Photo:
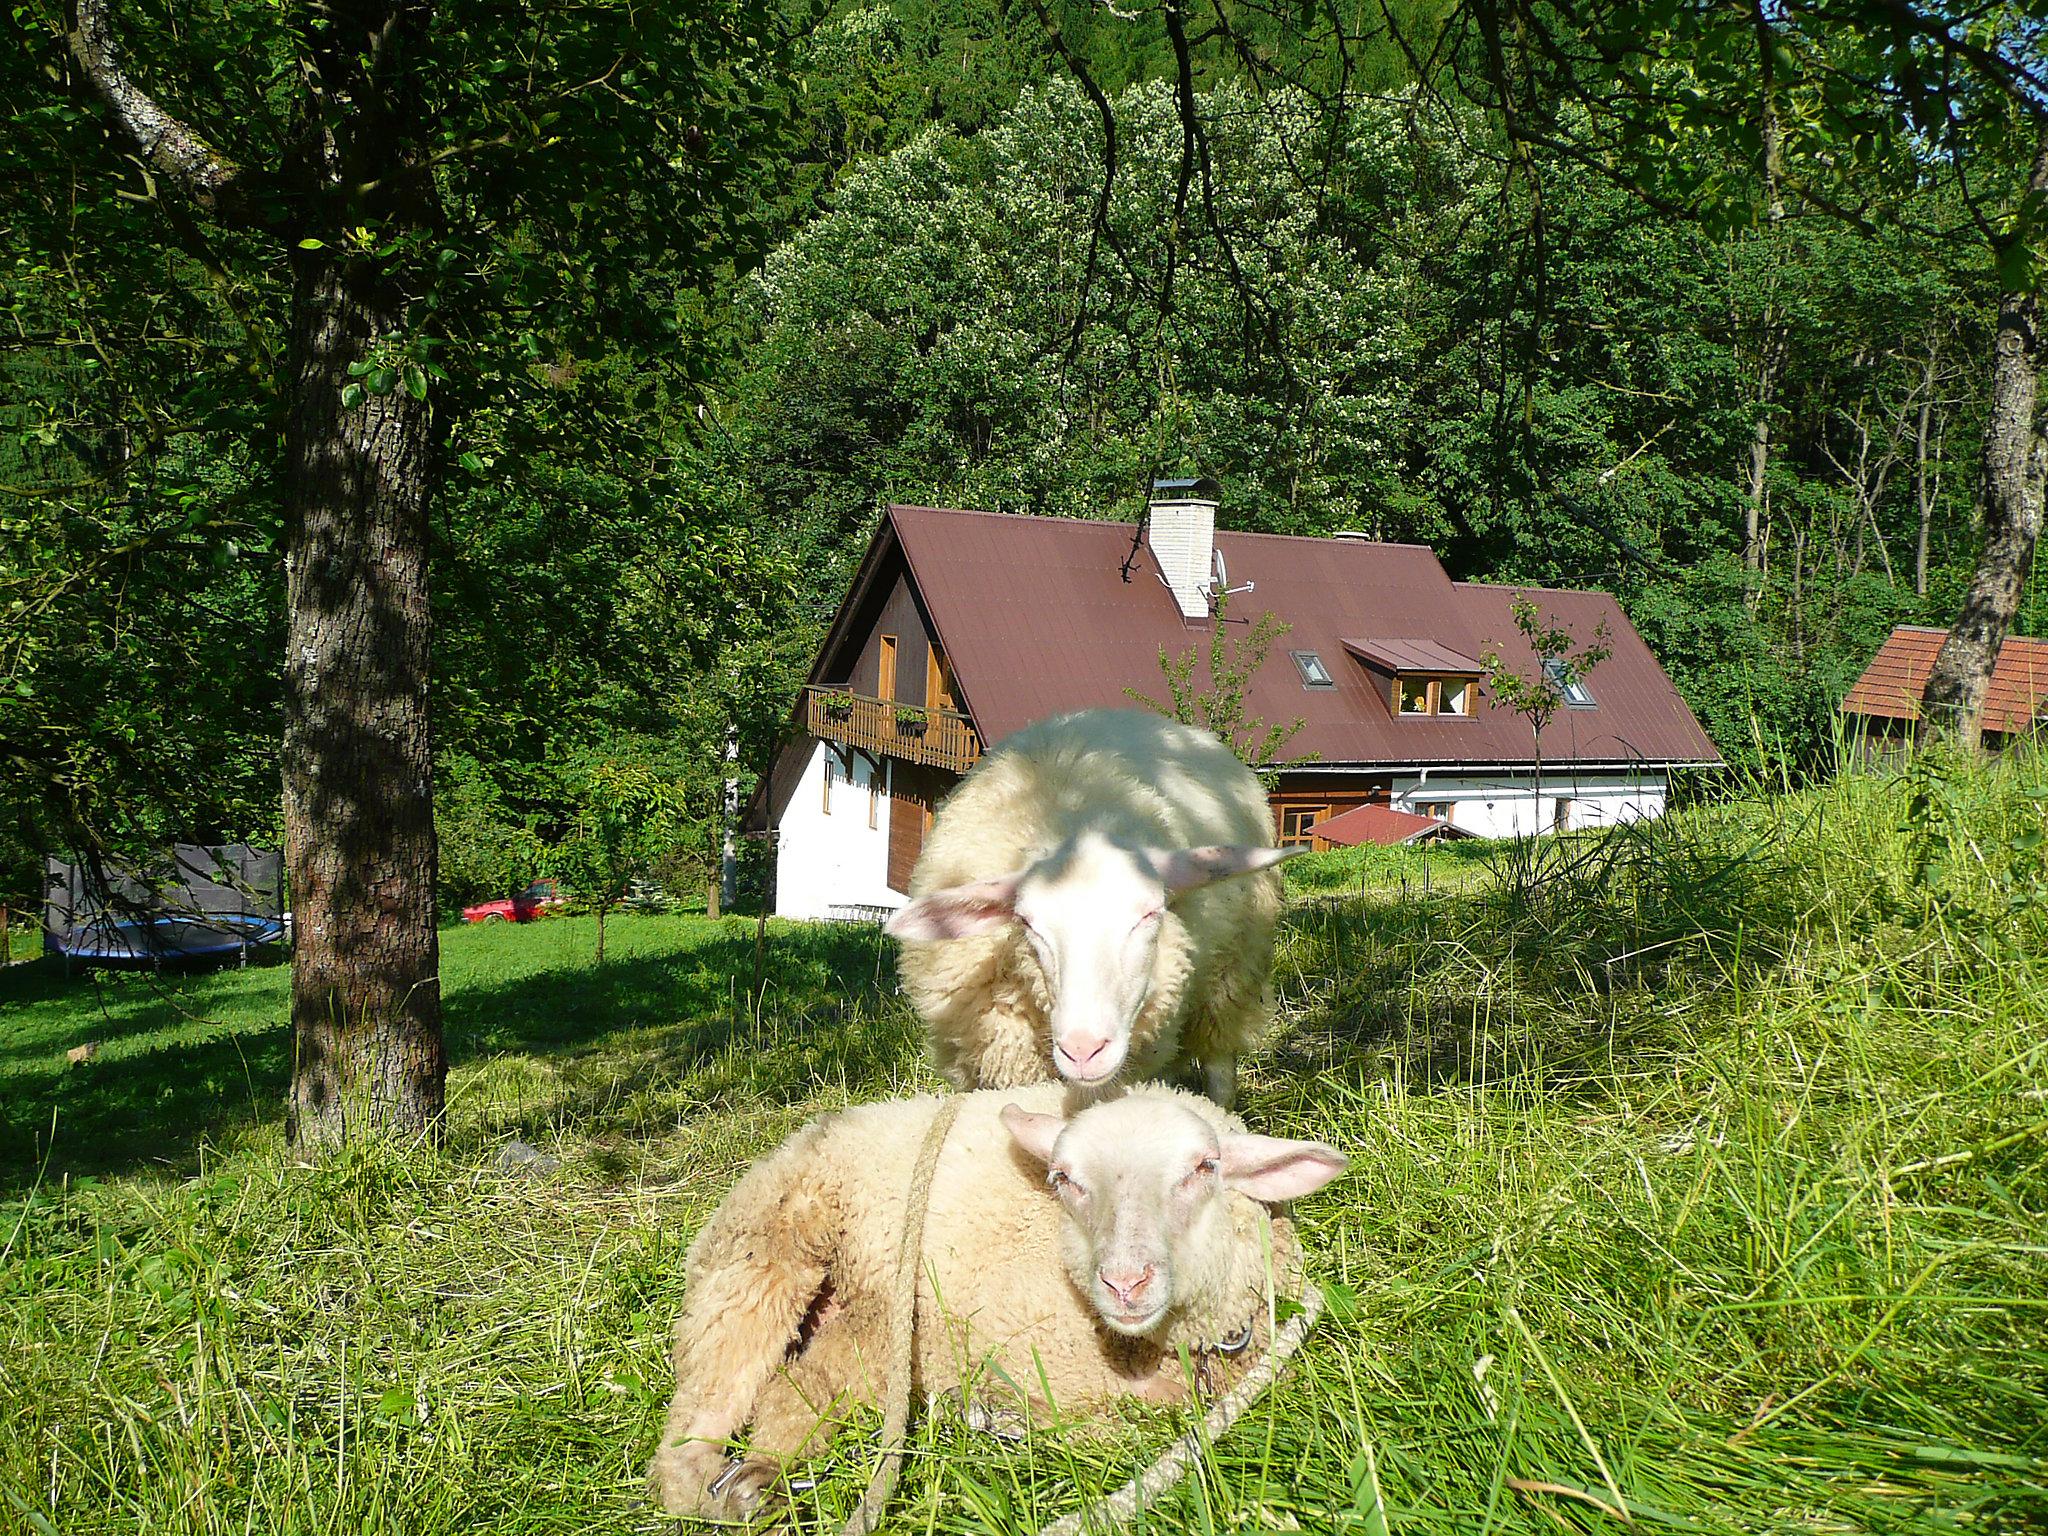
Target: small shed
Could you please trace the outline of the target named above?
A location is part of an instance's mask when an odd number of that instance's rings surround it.
[[[1896,627],[1840,704],[1841,713],[1867,722],[1873,740],[1906,736],[1920,715],[1920,700],[1947,632],[1937,628],[1903,625]],[[2030,733],[2043,718],[2048,701],[2048,640],[2011,635],[2000,650],[1986,694],[1982,728],[1990,736],[2006,739]]]
[[[1447,819],[1399,810],[1380,804],[1366,804],[1312,824],[1313,847],[1317,851],[1361,845],[1394,846],[1472,835],[1453,826]]]

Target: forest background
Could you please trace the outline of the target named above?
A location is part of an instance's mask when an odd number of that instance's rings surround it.
[[[701,881],[715,866],[731,741],[746,792],[887,500],[1134,519],[1154,475],[1202,472],[1222,481],[1227,527],[1428,542],[1455,577],[1613,590],[1736,769],[1796,782],[1830,761],[1837,701],[1895,622],[1950,623],[1977,553],[1979,464],[1999,277],[1980,246],[1932,247],[1919,231],[1961,222],[1939,184],[1888,218],[1858,221],[1789,193],[1738,218],[1636,195],[1583,155],[1502,137],[1497,117],[1417,87],[1416,60],[1388,35],[1347,55],[1341,114],[1310,89],[1273,88],[1285,22],[1241,6],[1236,32],[1193,39],[1195,109],[1205,130],[1200,216],[1188,204],[1176,59],[1166,40],[1093,5],[894,0],[782,16],[788,66],[738,99],[725,171],[743,209],[699,271],[631,270],[653,322],[579,330],[570,303],[538,280],[474,344],[518,359],[451,417],[449,479],[432,508],[436,805],[443,899],[498,895],[541,868],[595,762],[664,764],[693,830],[672,881]],[[94,104],[56,89],[55,48],[26,6],[0,82],[8,122],[0,288],[0,900],[31,906],[39,861],[89,824],[114,849],[178,840],[277,842],[285,590],[278,434],[256,381],[287,348],[261,267],[147,236],[120,192],[79,179],[106,127]],[[217,53],[176,59],[188,99],[233,69],[234,28],[190,21]],[[442,390],[445,355],[395,356],[371,388]],[[125,7],[122,25],[157,39],[184,36],[174,7]],[[1117,165],[1104,208],[1105,143],[1094,85],[1114,111]],[[2029,593],[2017,632],[2042,633],[2043,606]]]

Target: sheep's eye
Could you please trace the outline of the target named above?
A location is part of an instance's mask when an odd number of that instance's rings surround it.
[[[1162,909],[1156,908],[1140,916],[1133,929],[1140,929],[1149,924],[1156,923],[1162,916]]]
[[[1068,1173],[1061,1169],[1055,1168],[1048,1171],[1048,1182],[1055,1190],[1072,1183],[1071,1179]]]
[[[1187,1185],[1193,1186],[1215,1175],[1218,1170],[1218,1160],[1214,1157],[1206,1157],[1198,1162],[1183,1182]]]

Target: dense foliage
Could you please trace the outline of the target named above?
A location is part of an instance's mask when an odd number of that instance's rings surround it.
[[[1349,51],[1339,93],[1314,46],[1246,6],[1190,45],[1186,96],[1169,36],[1094,5],[882,0],[785,17],[798,51],[782,75],[766,40],[725,34],[714,118],[769,96],[788,107],[782,172],[755,176],[726,141],[670,116],[691,189],[718,187],[712,247],[692,257],[647,246],[633,205],[600,211],[559,178],[519,193],[504,227],[466,224],[461,211],[507,192],[458,152],[443,171],[455,231],[432,267],[446,347],[392,360],[392,386],[458,390],[461,422],[436,520],[436,724],[448,895],[500,894],[572,820],[570,765],[622,750],[689,764],[696,845],[712,849],[730,778],[744,795],[772,752],[792,690],[886,499],[1128,517],[1152,474],[1201,471],[1223,482],[1228,526],[1430,541],[1457,576],[1613,589],[1729,757],[1798,774],[1825,755],[1835,702],[1894,621],[1948,622],[1975,555],[1978,452],[1996,272],[1966,245],[1931,260],[1923,232],[1961,219],[1945,184],[1902,174],[1896,154],[1841,166],[1884,217],[1857,225],[1791,187],[1774,216],[1740,194],[1740,146],[1701,128],[1628,185],[1572,148],[1620,131],[1553,96],[1554,156],[1504,138],[1498,114],[1425,78],[1388,35]],[[93,175],[98,114],[66,85],[54,14],[28,10],[33,46],[0,66],[9,134],[0,351],[0,752],[0,887],[22,900],[32,856],[91,829],[113,841],[274,834],[280,608],[276,431],[257,385],[279,351],[261,251],[200,246],[132,261],[149,207]],[[478,140],[529,129],[493,107],[490,83],[448,76],[435,86]],[[593,102],[573,168],[638,132]],[[660,112],[680,85],[623,72],[606,89]],[[247,47],[276,58],[275,22],[252,18]],[[1201,128],[1201,175],[1186,179],[1188,107]],[[207,97],[203,59],[184,58],[176,84]],[[219,101],[263,87],[222,68]],[[1392,8],[1423,38],[1436,8]],[[502,25],[456,8],[450,27]],[[580,41],[549,62],[566,81]]]

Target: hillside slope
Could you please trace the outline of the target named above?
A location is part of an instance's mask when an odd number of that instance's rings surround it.
[[[2022,763],[1847,780],[1808,797],[1719,807],[1547,853],[1539,871],[1505,850],[1456,874],[1415,854],[1322,875],[1292,915],[1282,955],[1284,1031],[1248,1071],[1246,1115],[1258,1127],[1326,1137],[1354,1153],[1354,1172],[1298,1211],[1333,1303],[1291,1378],[1207,1458],[1158,1528],[1537,1532],[1634,1523],[1703,1531],[2016,1530],[2048,1524],[2048,1009],[2042,771]],[[0,1079],[12,1130],[0,1298],[7,1419],[0,1423],[0,1503],[36,1531],[658,1531],[638,1489],[666,1390],[664,1350],[689,1235],[747,1160],[815,1110],[932,1084],[874,931],[770,926],[762,1004],[750,1008],[751,927],[641,918],[618,922],[601,972],[580,921],[448,936],[454,1126],[445,1154],[365,1154],[319,1171],[284,1167],[274,1117],[282,1048],[277,971],[83,989],[9,973]],[[1018,1449],[940,1421],[923,1426],[897,1507],[903,1529],[1030,1531],[1145,1460],[1172,1426],[1155,1415],[1106,1440],[1049,1432]],[[864,1480],[873,1439],[852,1434],[797,1503],[805,1529],[837,1521]],[[497,1159],[513,1135],[563,1161],[552,1171]],[[16,1154],[59,1112],[48,1173]],[[98,1035],[101,1057],[65,1073],[62,1047]],[[191,1083],[235,1079],[224,1105]]]

